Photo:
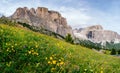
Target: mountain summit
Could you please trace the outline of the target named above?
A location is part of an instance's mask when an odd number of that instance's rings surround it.
[[[102,42],[100,43],[110,42],[119,43],[120,41],[120,35],[116,32],[108,30],[104,30],[102,26],[100,25],[95,25],[88,27],[74,30],[74,34],[77,38],[82,39],[89,40],[93,42],[99,43]]]
[[[61,36],[65,37],[68,33],[72,35],[73,35],[72,29],[71,27],[67,25],[67,22],[65,18],[61,16],[61,14],[59,12],[55,11],[48,10],[48,8],[43,7],[39,7],[36,9],[33,8],[29,9],[26,7],[22,8],[18,8],[12,16],[10,16],[10,18],[18,22],[26,23],[32,26],[38,27],[36,28],[39,29],[43,29],[51,31],[61,35]]]

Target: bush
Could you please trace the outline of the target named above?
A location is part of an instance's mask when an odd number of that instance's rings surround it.
[[[73,44],[73,38],[72,40],[71,34],[67,34],[66,38],[65,36],[65,41]]]
[[[118,54],[120,55],[120,50],[118,50]]]
[[[114,49],[111,50],[111,55],[116,55],[116,50]]]
[[[0,24],[4,24],[13,26],[17,23],[13,20],[11,20],[4,16],[3,15],[0,19]]]

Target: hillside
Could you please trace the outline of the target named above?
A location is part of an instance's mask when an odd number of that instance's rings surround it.
[[[11,26],[0,24],[0,65],[0,73],[41,73],[47,73],[51,72],[56,73],[56,72],[61,73],[83,73],[83,72],[88,73],[119,73],[120,71],[120,58],[102,54],[96,52],[88,48],[82,47],[78,45],[72,45],[61,40],[45,35],[22,28],[13,26]]]

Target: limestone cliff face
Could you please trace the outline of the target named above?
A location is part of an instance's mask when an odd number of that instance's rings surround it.
[[[36,9],[33,8],[29,9],[26,7],[23,8],[18,8],[15,12],[10,18],[20,22],[26,23],[32,26],[35,26],[39,28],[39,29],[43,28],[59,34],[65,37],[67,35],[65,34],[71,33],[69,34],[73,35],[72,29],[71,27],[67,25],[67,22],[65,18],[61,16],[61,14],[59,12],[47,10],[49,9],[44,7],[39,7]]]
[[[98,43],[102,42],[103,43],[107,41],[107,42],[111,42],[111,41],[116,43],[120,42],[120,35],[116,32],[108,30],[104,30],[101,25],[94,25],[96,26],[92,26],[85,28],[84,28],[80,30],[75,30],[74,33],[77,38],[79,38],[93,41],[94,42]],[[81,35],[84,37],[79,36],[77,35]],[[76,33],[77,33],[77,34],[76,35]]]

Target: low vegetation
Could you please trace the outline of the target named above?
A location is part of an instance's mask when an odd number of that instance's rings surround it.
[[[52,37],[35,32],[23,28],[15,27],[17,26],[12,26],[0,24],[0,65],[0,73],[48,73],[52,72],[54,73],[58,72],[59,73],[119,73],[120,71],[120,58],[111,56],[110,55],[100,54],[90,49],[78,45],[74,45],[67,43],[64,41],[56,39]]]
[[[98,50],[98,51],[102,49],[102,47],[101,43],[94,43],[88,40],[79,40],[77,39],[79,45],[92,49],[94,49]]]
[[[71,34],[67,34],[66,38],[65,36],[65,41],[70,43],[73,44],[74,42],[72,38]]]
[[[41,27],[39,28],[35,26],[32,26],[28,24],[20,22],[18,22],[18,24],[33,31],[36,32],[37,32],[51,36],[55,37],[56,38],[66,39],[64,37],[59,34],[56,33],[48,30]]]
[[[77,45],[78,44],[85,47],[92,49],[94,49],[98,51],[101,51],[102,49],[102,53],[110,55],[120,55],[120,43],[106,42],[106,44],[105,45],[101,45],[101,43],[94,43],[88,40],[78,40],[77,38],[77,43],[78,41]]]
[[[111,55],[116,55],[116,50],[113,48],[111,51]]]
[[[13,21],[9,19],[4,16],[3,15],[0,19],[0,24],[6,24],[11,26],[15,26],[16,22]]]

